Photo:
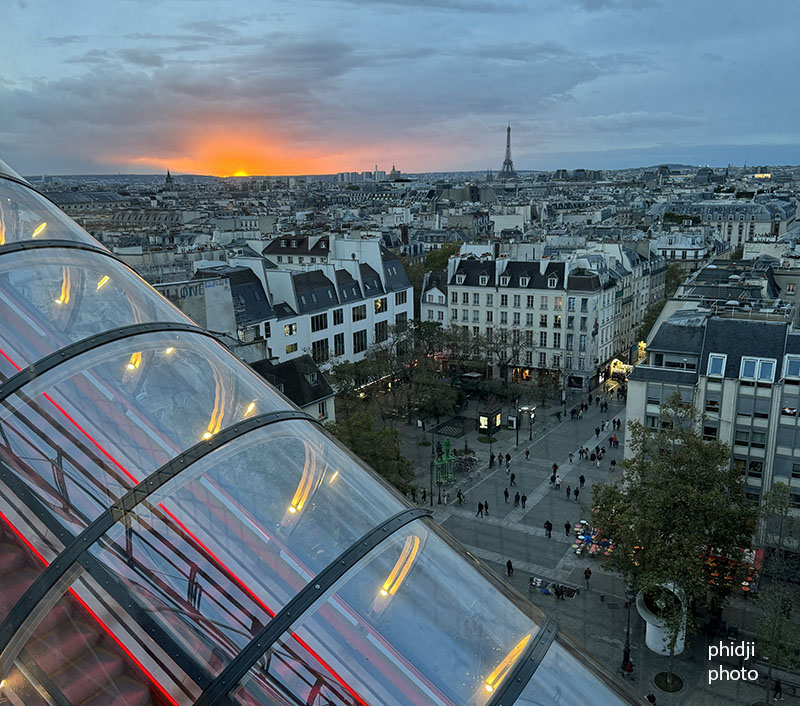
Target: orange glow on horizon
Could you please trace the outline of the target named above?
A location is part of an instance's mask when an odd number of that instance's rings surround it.
[[[204,126],[200,128],[189,127],[175,138],[174,146],[159,152],[105,154],[101,160],[119,167],[124,165],[178,173],[242,177],[253,175],[332,174],[343,171],[371,171],[376,163],[387,173],[394,162],[402,169],[405,163],[420,162],[434,162],[441,156],[444,160],[446,150],[440,145],[432,145],[423,140],[410,145],[398,143],[375,143],[367,140],[354,144],[303,144],[291,138],[272,135],[262,128],[243,129],[233,132],[229,126]]]

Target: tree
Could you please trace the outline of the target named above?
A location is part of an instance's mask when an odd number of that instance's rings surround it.
[[[526,343],[526,340],[519,329],[508,330],[500,328],[495,331],[494,336],[488,337],[482,342],[480,349],[486,357],[487,364],[490,361],[498,366],[501,380],[506,384],[508,383],[508,374],[511,367],[520,365],[525,353],[533,351],[533,346]]]
[[[428,251],[425,258],[425,263],[426,271],[438,270],[442,271],[447,269],[447,265],[450,257],[458,253],[462,244],[461,240],[449,243],[444,243],[441,248]]]
[[[637,341],[646,341],[647,337],[655,324],[666,303],[666,299],[655,303],[647,307],[643,317],[642,322],[637,332]]]
[[[451,413],[457,401],[458,394],[454,388],[443,380],[432,360],[423,358],[416,361],[410,376],[410,385],[409,398],[411,407],[419,412],[420,417],[437,416]]]
[[[400,449],[400,439],[398,431],[384,426],[379,426],[374,416],[363,409],[338,422],[326,424],[326,429],[388,482],[404,493],[410,489],[414,479],[414,473],[411,462],[402,455]]]
[[[684,280],[684,274],[679,264],[673,263],[667,266],[665,277],[665,287],[667,299],[668,298],[672,297],[676,292],[678,288]]]
[[[742,559],[745,549],[750,547],[755,526],[756,510],[745,498],[741,473],[730,465],[730,448],[717,441],[704,441],[699,434],[699,419],[690,405],[683,403],[677,392],[661,409],[660,428],[649,428],[636,421],[629,422],[629,440],[634,456],[622,463],[622,479],[619,485],[601,484],[594,486],[594,521],[606,536],[615,537],[615,549],[609,561],[637,588],[654,597],[670,584],[676,585],[689,603],[710,607],[724,603],[730,592],[730,585],[710,581],[706,561],[710,549],[731,559]],[[670,638],[670,678],[675,645],[682,625],[673,612],[664,616]]]
[[[773,666],[780,666],[790,670],[797,670],[800,666],[798,655],[800,648],[800,620],[794,607],[800,605],[800,587],[795,583],[800,573],[800,559],[795,552],[800,535],[799,521],[791,513],[790,487],[777,481],[765,495],[762,507],[762,529],[764,537],[765,560],[762,569],[757,602],[763,618],[757,622],[757,643],[760,656],[768,662],[765,699],[768,703]]]

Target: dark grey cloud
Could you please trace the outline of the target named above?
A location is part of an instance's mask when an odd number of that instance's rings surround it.
[[[501,14],[508,13],[522,12],[528,9],[524,4],[513,2],[494,2],[490,0],[338,0],[342,3],[373,8],[382,6],[386,6],[400,10],[423,10],[435,12],[476,13],[497,13]]]

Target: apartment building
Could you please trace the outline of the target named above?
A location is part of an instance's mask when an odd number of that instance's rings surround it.
[[[702,416],[701,426],[704,439],[717,439],[729,445],[732,451],[731,463],[742,472],[747,497],[758,503],[774,482],[781,481],[790,487],[793,508],[800,508],[800,333],[791,325],[792,312],[777,312],[771,305],[744,312],[678,311],[661,324],[648,345],[646,359],[636,367],[628,382],[627,419],[635,419],[654,429],[661,425],[660,406],[676,392]]]

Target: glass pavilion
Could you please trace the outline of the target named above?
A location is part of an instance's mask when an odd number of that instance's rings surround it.
[[[174,706],[188,704],[402,706],[618,705],[643,703],[626,685],[608,676],[548,618],[471,558],[421,510],[409,504],[211,336],[190,321],[58,209],[0,161],[0,703],[29,706]]]

